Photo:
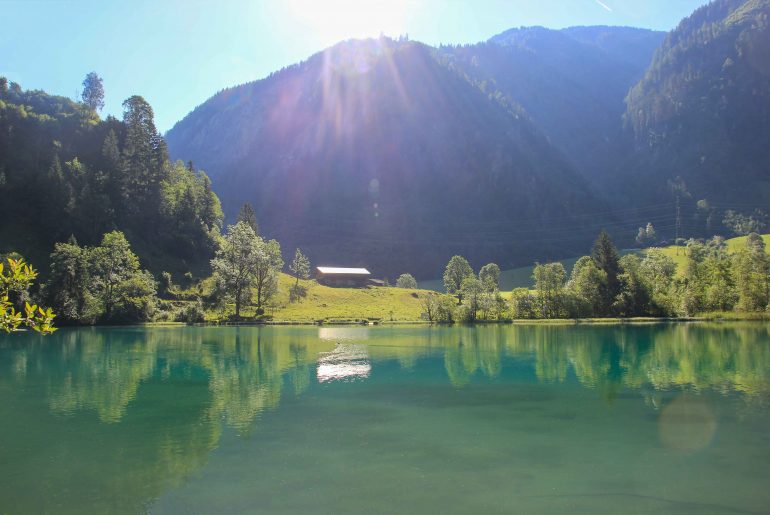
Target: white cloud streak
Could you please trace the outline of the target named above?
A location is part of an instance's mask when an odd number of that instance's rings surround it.
[[[594,0],[596,4],[600,6],[604,9],[609,12],[613,12],[612,8],[611,8],[606,4],[600,0]]]

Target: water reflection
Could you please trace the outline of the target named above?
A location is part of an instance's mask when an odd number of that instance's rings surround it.
[[[227,426],[243,429],[263,410],[277,407],[287,380],[296,396],[309,388],[313,367],[317,381],[368,377],[378,361],[396,359],[403,369],[414,369],[421,357],[441,357],[450,383],[460,388],[478,377],[497,378],[502,374],[505,360],[526,361],[539,382],[563,383],[573,377],[585,387],[605,390],[620,387],[637,390],[710,389],[723,393],[736,392],[751,397],[764,397],[770,392],[770,330],[762,325],[702,325],[674,324],[611,328],[542,326],[381,329],[351,328],[289,328],[62,330],[54,337],[38,339],[34,335],[0,339],[2,381],[19,384],[44,378],[49,409],[63,415],[93,410],[104,423],[120,422],[143,381],[183,381],[197,370],[207,377],[211,398],[208,409],[211,417],[224,420]]]
[[[461,392],[478,383],[492,382],[582,385],[610,403],[626,390],[656,414],[660,445],[687,453],[709,445],[716,429],[715,410],[698,396],[704,392],[744,399],[747,405],[764,405],[770,392],[770,327],[761,324],[709,325],[672,324],[629,327],[529,326],[351,328],[202,328],[62,330],[44,339],[31,334],[0,337],[0,447],[2,453],[0,499],[10,499],[10,505],[0,505],[0,513],[66,511],[62,506],[77,506],[67,485],[76,476],[81,489],[92,492],[88,512],[145,511],[145,503],[178,484],[205,463],[229,427],[236,437],[248,438],[264,415],[290,399],[298,402],[318,384],[344,380],[373,385],[379,377],[392,377],[395,369],[412,381],[440,371],[440,381]],[[22,497],[21,492],[34,491],[37,480],[55,490],[58,496]]]

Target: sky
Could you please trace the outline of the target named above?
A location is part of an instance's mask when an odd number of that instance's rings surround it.
[[[239,0],[0,0],[3,29],[0,33],[0,74],[28,89],[42,89],[50,93],[77,98],[87,72],[96,71],[104,80],[106,106],[101,114],[122,117],[122,101],[134,94],[142,95],[154,108],[157,128],[164,133],[198,105],[221,89],[260,79],[281,68],[303,60],[343,39],[403,35],[430,45],[476,43],[512,27],[538,25],[553,28],[581,25],[622,25],[668,31],[707,0],[285,0],[281,1]]]

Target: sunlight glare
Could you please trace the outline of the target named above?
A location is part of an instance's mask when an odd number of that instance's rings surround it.
[[[309,36],[314,37],[322,45],[329,46],[340,41],[355,38],[377,37],[381,34],[396,37],[405,33],[406,21],[406,0],[288,0],[287,5],[291,16],[310,31]]]

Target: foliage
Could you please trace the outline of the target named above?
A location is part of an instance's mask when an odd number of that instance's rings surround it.
[[[24,312],[17,311],[11,299],[13,294],[27,290],[37,276],[37,272],[21,259],[17,260],[8,257],[6,263],[0,262],[0,330],[11,332],[17,330],[22,325],[30,328],[41,334],[49,334],[57,330],[53,326],[53,320],[55,316],[51,308],[46,309],[24,301]]]
[[[639,227],[635,241],[642,246],[649,246],[654,245],[657,241],[657,234],[652,223],[648,222],[646,227]]]
[[[756,209],[752,215],[745,215],[732,210],[726,210],[724,215],[723,224],[735,234],[739,236],[745,236],[751,233],[762,233],[768,227],[768,217],[762,210]]]
[[[516,288],[512,291],[510,303],[512,316],[516,319],[532,319],[537,318],[538,311],[537,308],[537,298],[526,288]]]
[[[291,287],[290,296],[291,301],[299,301],[306,293],[305,288],[299,285],[299,280],[302,279],[307,280],[310,276],[310,260],[297,248],[293,259],[289,266],[290,271],[291,271],[296,279],[295,284]]]
[[[251,287],[255,284],[258,269],[265,258],[264,253],[264,242],[254,232],[250,225],[245,222],[239,222],[234,225],[228,226],[226,235],[222,240],[214,258],[211,263],[219,290],[223,294],[232,298],[235,304],[235,317],[240,319],[241,307],[251,299]]]
[[[252,289],[256,291],[257,302],[257,314],[262,314],[265,304],[278,292],[278,273],[283,266],[279,243],[275,240],[265,241],[257,235],[247,222],[242,221],[228,227],[226,236],[222,240],[215,257],[211,262],[219,289],[222,294],[232,298],[235,304],[235,318],[241,318],[241,308],[251,300]]]
[[[83,89],[81,97],[84,104],[94,111],[101,111],[104,106],[104,95],[103,80],[94,72],[89,72],[83,82]]]
[[[248,224],[253,230],[255,234],[259,235],[259,228],[254,209],[249,202],[244,203],[239,212],[237,218],[236,222],[244,222]]]
[[[73,238],[69,243],[55,243],[54,251],[50,256],[50,270],[48,280],[45,286],[46,295],[50,304],[56,307],[60,317],[64,322],[73,323],[83,322],[88,323],[95,321],[99,313],[96,303],[96,298],[91,290],[92,274],[92,268],[89,257],[89,250],[81,248]]]
[[[74,324],[107,323],[133,323],[151,320],[156,304],[156,281],[148,271],[141,269],[139,259],[133,252],[124,234],[118,231],[112,231],[104,235],[99,246],[93,247],[80,247],[74,239],[67,243],[57,243],[50,257],[50,274],[44,290],[48,300],[57,310],[61,310],[63,321]]]
[[[651,296],[650,315],[657,316],[670,316],[676,312],[674,279],[676,271],[676,265],[671,257],[665,254],[659,249],[649,249],[640,265],[639,270]]]
[[[98,115],[98,77],[92,77],[84,93],[92,104],[87,108],[66,98],[50,95],[38,90],[23,91],[17,84],[0,95],[0,219],[19,219],[18,230],[4,229],[0,239],[0,251],[15,249],[41,260],[49,254],[55,243],[64,241],[72,234],[85,246],[98,245],[103,234],[117,229],[125,234],[145,262],[159,274],[162,269],[182,274],[194,267],[206,266],[221,227],[222,210],[205,173],[169,161],[165,143],[155,127],[152,108],[142,97],[134,96],[125,101],[123,121],[110,117],[102,121]]]
[[[576,317],[592,317],[600,315],[605,306],[604,296],[607,286],[607,274],[597,266],[594,260],[587,256],[582,256],[575,264],[572,270],[570,278],[566,285],[566,290],[572,300],[572,315]]]
[[[766,252],[765,244],[762,238],[755,234],[750,234],[746,242],[746,247],[738,252],[735,259],[735,276],[738,299],[737,308],[743,311],[761,311],[766,309],[770,300],[769,290],[770,286],[770,260]]]
[[[603,309],[606,310],[612,305],[616,296],[620,291],[619,272],[620,274],[619,254],[608,233],[604,230],[602,230],[593,245],[591,256],[597,267],[605,273],[606,277],[606,286],[602,292],[602,296],[604,305]]]
[[[465,258],[456,254],[450,260],[446,266],[443,276],[444,285],[447,293],[456,295],[458,299],[458,303],[462,303],[462,293],[461,289],[464,280],[469,277],[474,275],[473,269]]]
[[[613,304],[612,311],[622,316],[627,317],[643,316],[650,312],[650,296],[649,285],[644,281],[644,277],[641,270],[641,259],[636,254],[629,254],[620,258],[619,263],[621,271],[619,275],[620,291]]]
[[[486,292],[484,283],[473,275],[470,275],[463,280],[460,290],[462,297],[465,301],[464,305],[461,310],[461,314],[459,318],[464,321],[472,322],[476,320],[482,303],[482,298]]]
[[[492,292],[499,290],[500,286],[500,267],[494,263],[490,263],[483,266],[479,272],[479,278],[487,291]]]
[[[202,323],[205,322],[205,311],[202,303],[200,299],[196,300],[196,301],[188,303],[178,314],[177,321],[181,321],[190,324]]]
[[[437,322],[450,323],[454,321],[455,317],[454,315],[455,307],[454,303],[450,297],[433,292],[429,292],[422,297],[421,306],[423,310],[423,315],[429,322]]]
[[[396,281],[396,287],[400,288],[411,289],[417,289],[417,282],[413,276],[408,273],[404,273],[399,276]]]
[[[539,315],[543,318],[558,318],[562,317],[566,314],[564,290],[566,275],[565,269],[560,262],[545,264],[536,264],[533,273],[533,278],[535,282],[536,298]]]

